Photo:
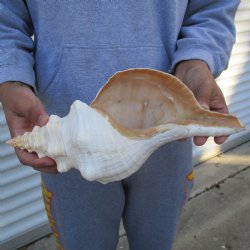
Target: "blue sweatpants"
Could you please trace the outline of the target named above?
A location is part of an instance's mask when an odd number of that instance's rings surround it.
[[[140,170],[131,176],[123,180],[104,185],[97,182],[89,182],[84,179],[77,170],[71,170],[66,173],[54,175],[48,174],[42,174],[44,201],[51,227],[58,242],[58,248],[68,250],[115,250],[119,239],[119,225],[122,217],[129,243],[130,250],[170,250],[174,239],[181,212],[189,194],[191,189],[193,180],[192,169],[192,151],[191,140],[184,142],[174,142],[166,144],[153,153]]]

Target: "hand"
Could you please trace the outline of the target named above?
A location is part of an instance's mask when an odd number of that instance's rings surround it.
[[[213,111],[224,113],[228,113],[228,109],[222,92],[218,86],[206,63],[200,60],[192,60],[188,61],[184,61],[178,64],[176,68],[175,76],[178,78],[190,88],[194,94],[197,100],[203,108]],[[205,144],[207,140],[207,137],[194,137],[194,143],[199,146]],[[227,136],[214,137],[215,144],[222,144],[227,138]]]
[[[7,82],[0,85],[0,100],[2,103],[5,114],[6,120],[12,137],[24,134],[24,132],[31,131],[35,125],[42,126],[46,124],[48,120],[48,116],[44,109],[42,104],[38,98],[34,94],[29,86],[27,85],[15,82]],[[36,153],[28,153],[26,150],[16,149],[16,153],[19,159],[22,164],[30,166],[37,170],[45,172],[53,173],[57,173],[56,162],[50,158],[46,157],[39,159]]]

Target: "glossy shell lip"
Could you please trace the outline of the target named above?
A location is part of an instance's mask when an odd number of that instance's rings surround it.
[[[90,105],[107,118],[114,128],[124,135],[131,138],[147,138],[159,133],[166,131],[178,125],[184,126],[197,125],[208,127],[225,127],[234,129],[238,131],[244,130],[244,127],[235,116],[232,115],[219,113],[206,110],[200,106],[192,92],[187,86],[174,76],[163,72],[146,68],[137,68],[118,72],[110,78],[106,84],[100,89],[96,97]],[[140,123],[135,124],[132,120],[135,119],[147,120],[147,114],[153,114],[149,120],[147,125]],[[128,91],[132,88],[131,95],[133,95],[133,89],[138,89],[135,91],[137,100],[134,100],[129,103],[129,99],[134,97],[125,96]],[[136,101],[141,103],[141,109],[133,113],[133,105]],[[149,96],[143,96],[140,100],[140,95],[143,89]],[[126,119],[122,119],[122,115],[130,113]],[[125,105],[116,109],[117,105]],[[166,113],[172,113],[168,116],[164,115]],[[152,92],[157,92],[157,95],[153,95]]]

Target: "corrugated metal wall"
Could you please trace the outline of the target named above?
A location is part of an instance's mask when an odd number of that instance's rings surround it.
[[[21,165],[15,155],[13,148],[9,147],[5,142],[10,137],[3,113],[1,103],[0,105],[0,249],[3,250],[13,249],[29,242],[32,240],[49,232],[46,215],[44,211],[44,206],[41,198],[40,179],[40,174],[32,169]]]
[[[27,167],[21,166],[14,154],[14,150],[4,143],[9,138],[9,134],[2,110],[0,104],[0,250],[14,249],[28,242],[36,239],[49,232],[49,229],[41,197],[40,180],[40,174]],[[237,16],[237,43],[233,51],[228,70],[222,74],[218,81],[224,92],[231,112],[237,115],[243,123],[247,126],[247,130],[240,134],[231,137],[221,148],[210,141],[206,146],[194,148],[194,157],[196,162],[201,161],[217,153],[221,150],[225,150],[238,144],[250,139],[250,24],[250,0],[246,0],[241,3]]]

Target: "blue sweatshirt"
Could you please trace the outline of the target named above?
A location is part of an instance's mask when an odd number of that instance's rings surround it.
[[[93,100],[98,90],[114,72],[130,68],[152,68],[172,73],[177,63],[184,60],[195,59],[200,59],[206,62],[215,77],[219,75],[226,67],[235,38],[234,17],[239,1],[233,0],[122,0],[0,0],[0,83],[8,81],[19,81],[31,85],[43,101],[48,112],[63,115],[67,113],[70,105],[76,98],[88,103]]]

